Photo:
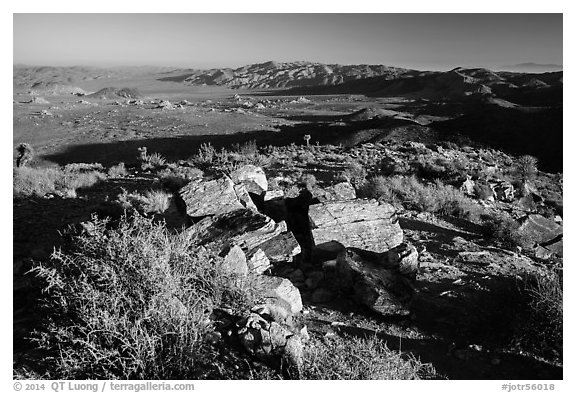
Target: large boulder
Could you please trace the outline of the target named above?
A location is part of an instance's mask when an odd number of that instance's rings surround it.
[[[530,214],[521,220],[521,224],[517,231],[524,237],[527,238],[531,242],[538,244],[548,242],[554,239],[563,233],[563,229],[562,226],[553,221],[538,214]]]
[[[300,252],[298,244],[288,230],[285,222],[276,223],[270,218],[250,209],[239,209],[214,216],[205,218],[187,229],[187,234],[195,244],[205,246],[220,254],[236,246],[240,247],[245,254],[249,268],[256,273],[262,273],[270,267],[270,261],[276,262],[291,261],[292,257]]]
[[[233,182],[237,184],[242,183],[247,188],[248,192],[260,195],[264,194],[268,189],[268,182],[265,174],[262,168],[252,165],[245,165],[231,173],[231,178]]]
[[[354,247],[379,252],[383,252],[403,243],[403,233],[399,225],[394,207],[389,204],[372,200],[352,200],[350,201],[337,201],[318,204],[309,206],[309,217],[313,240],[316,247],[323,250],[340,251],[346,247]]]
[[[198,179],[189,183],[180,190],[180,195],[186,206],[186,214],[191,217],[201,217],[225,213],[236,210],[246,208],[246,202],[242,204],[242,194],[239,198],[237,188],[229,177],[225,176],[221,178],[213,180]]]
[[[414,247],[404,243],[383,253],[376,253],[355,248],[347,248],[338,255],[336,267],[338,274],[341,289],[351,293],[356,301],[383,315],[408,315],[410,311],[410,304],[416,292],[415,287],[416,275],[418,271],[418,253]]]
[[[298,289],[294,286],[290,280],[284,278],[272,276],[267,276],[263,275],[258,278],[258,286],[262,293],[266,303],[274,305],[274,306],[284,308],[288,314],[294,314],[302,311],[302,302],[301,295]]]

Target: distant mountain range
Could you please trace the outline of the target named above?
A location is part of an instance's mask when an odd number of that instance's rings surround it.
[[[522,64],[508,65],[500,67],[500,70],[505,71],[517,72],[528,73],[536,73],[555,72],[563,70],[563,66],[555,64],[548,64],[526,63],[520,63]]]
[[[147,78],[193,86],[204,85],[220,86],[235,89],[283,89],[303,94],[364,94],[372,96],[401,96],[420,99],[448,99],[475,95],[495,97],[517,103],[527,97],[539,105],[546,105],[551,97],[561,94],[564,74],[560,71],[543,73],[539,72],[521,73],[516,70],[523,68],[539,70],[553,65],[540,65],[529,63],[508,67],[513,69],[506,71],[494,71],[483,68],[465,68],[459,67],[449,71],[422,71],[379,65],[345,65],[304,62],[278,62],[270,61],[236,68],[194,69],[180,69],[152,67],[119,67],[107,69],[91,67],[14,67],[14,86],[34,90],[59,92],[63,85],[72,86],[77,82],[96,79],[121,79],[139,75]]]
[[[248,88],[252,89],[273,88],[287,88],[301,86],[332,86],[354,80],[378,76],[393,79],[398,77],[408,71],[407,69],[377,65],[345,65],[304,62],[278,62],[270,61],[263,63],[249,65],[235,69],[225,68],[202,70],[179,70],[168,73],[159,80],[167,81],[180,82],[191,85],[216,85],[234,88]]]

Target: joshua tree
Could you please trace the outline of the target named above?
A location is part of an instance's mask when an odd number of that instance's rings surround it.
[[[138,149],[139,155],[139,159],[142,161],[146,161],[147,155],[147,147],[139,147]]]
[[[537,166],[538,160],[534,157],[529,155],[525,155],[518,158],[515,169],[517,174],[524,183],[528,181],[533,179],[537,172]]]
[[[311,137],[309,134],[305,134],[303,138],[306,143],[307,147],[309,147],[310,143]]]
[[[16,149],[17,153],[18,151],[18,156],[16,162],[17,167],[25,166],[29,164],[32,159],[34,155],[34,152],[32,146],[26,143],[20,143]]]

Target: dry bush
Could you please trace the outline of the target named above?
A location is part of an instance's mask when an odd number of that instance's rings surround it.
[[[474,201],[466,196],[459,190],[449,185],[445,185],[439,181],[429,184],[422,183],[415,177],[403,177],[399,176],[389,177],[378,176],[371,179],[361,190],[361,194],[373,198],[385,201],[397,205],[403,205],[405,208],[414,210],[458,217],[476,221],[480,218],[482,211],[481,207]]]
[[[145,193],[144,198],[144,202],[142,206],[143,210],[147,213],[153,213],[160,214],[165,212],[170,207],[170,203],[172,198],[172,194],[161,190],[150,190]]]
[[[175,192],[193,180],[203,178],[203,171],[197,168],[185,166],[181,166],[170,164],[168,167],[159,172],[158,176],[161,186],[166,188]]]
[[[518,232],[519,224],[518,222],[509,216],[504,214],[496,214],[492,215],[484,215],[483,219],[484,235],[492,239],[504,247],[509,248],[513,248],[517,246],[525,247],[529,243],[529,239],[524,237]]]
[[[360,187],[365,183],[367,174],[366,170],[360,163],[356,162],[350,162],[340,176],[341,180],[348,181],[356,187]]]
[[[146,155],[144,159],[144,160],[141,164],[141,166],[142,170],[155,169],[161,167],[162,167],[166,164],[166,160],[161,154],[157,153],[152,153],[154,154]]]
[[[534,273],[524,276],[520,285],[520,291],[523,296],[524,313],[518,322],[514,342],[521,349],[546,358],[562,361],[563,347],[563,280],[561,271],[551,270],[544,272]]]
[[[108,176],[112,178],[119,178],[124,177],[128,175],[128,172],[123,162],[121,162],[116,165],[113,166],[108,169]]]
[[[23,197],[36,196],[41,197],[49,193],[53,193],[57,192],[69,197],[75,197],[77,189],[89,187],[106,178],[106,175],[97,171],[78,171],[69,169],[64,171],[59,168],[44,168],[18,167],[13,169],[13,197]]]
[[[43,308],[45,315],[41,330],[35,332],[34,341],[42,352],[46,354],[42,377],[49,379],[191,379],[203,366],[210,367],[213,360],[203,340],[204,334],[213,328],[208,317],[214,308],[223,305],[242,311],[254,303],[250,281],[227,274],[221,267],[221,258],[202,248],[196,248],[188,236],[170,234],[163,225],[136,215],[132,219],[122,218],[115,230],[107,229],[107,222],[93,218],[91,233],[75,236],[67,249],[55,251],[49,262],[35,267],[32,271],[44,284]]]
[[[519,157],[516,163],[515,168],[515,172],[521,181],[525,182],[534,179],[537,173],[537,165],[538,161],[535,157],[528,155],[523,156]]]
[[[171,200],[174,196],[171,194],[161,190],[149,190],[143,195],[139,193],[129,193],[124,189],[122,189],[122,193],[117,196],[115,203],[121,207],[125,211],[131,212],[135,210],[141,214],[147,216],[150,214],[163,214],[170,206]]]
[[[258,155],[259,153],[257,144],[255,140],[252,140],[242,144],[237,143],[232,145],[232,151],[238,153],[243,156],[247,158],[252,158]]]
[[[310,342],[305,348],[305,363],[302,373],[303,379],[328,380],[399,380],[429,379],[438,378],[434,369],[430,364],[424,364],[414,358],[404,359],[400,353],[388,349],[385,342],[376,337],[360,338],[349,336],[333,336],[321,341]]]
[[[58,189],[67,190],[76,190],[82,188],[90,187],[102,180],[106,179],[106,175],[100,172],[94,171],[88,172],[64,172],[61,177],[57,178],[56,185]]]
[[[99,171],[103,171],[104,167],[99,163],[71,163],[66,165],[65,165],[63,169],[64,172],[82,172]]]
[[[21,197],[36,196],[41,197],[56,190],[55,182],[62,174],[60,170],[52,168],[39,169],[22,166],[13,169],[13,197]]]
[[[216,150],[209,142],[201,144],[197,154],[189,160],[193,163],[202,164],[211,164],[216,156]]]

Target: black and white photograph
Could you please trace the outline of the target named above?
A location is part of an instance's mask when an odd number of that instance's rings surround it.
[[[474,13],[295,12],[140,12],[136,6],[132,12],[14,12],[12,16],[12,144],[5,142],[12,155],[12,378],[6,391],[208,390],[201,381],[242,380],[269,381],[268,390],[292,380],[371,381],[389,380],[458,381],[495,381],[487,391],[559,390],[564,377],[563,256],[564,133],[563,110],[563,12]]]

